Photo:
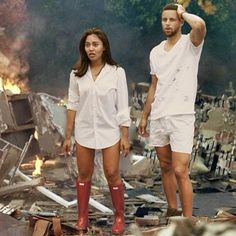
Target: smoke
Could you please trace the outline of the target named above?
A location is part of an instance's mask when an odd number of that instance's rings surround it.
[[[27,87],[28,79],[29,65],[27,60],[29,40],[28,41],[26,28],[27,14],[25,0],[10,0],[12,1],[5,0],[1,0],[0,5],[0,63],[0,76],[3,82],[7,80],[16,85],[20,88],[22,92],[28,92],[28,85]]]
[[[125,9],[122,13],[128,12],[127,17],[119,17],[107,8],[105,0],[89,0],[85,1],[73,0],[68,1],[60,0],[43,1],[37,0],[0,0],[0,77],[11,78],[18,83],[28,86],[28,77],[30,77],[29,86],[34,91],[48,92],[57,96],[62,96],[67,93],[68,79],[71,67],[78,58],[78,45],[80,37],[87,28],[96,26],[102,28],[107,34],[111,45],[113,57],[126,71],[128,83],[146,81],[150,81],[149,70],[149,51],[163,39],[158,17],[154,27],[147,28],[145,19],[149,19],[146,14],[152,6],[160,7],[159,1],[154,1],[144,4],[146,10],[141,15],[139,8],[135,9],[124,2]],[[236,41],[233,33],[235,26],[228,24],[235,19],[235,14],[225,9],[232,9],[233,5],[229,3],[224,7],[218,12],[220,20],[215,19],[217,14],[205,17],[207,25],[207,35],[199,69],[199,79],[202,90],[213,93],[221,93],[228,81],[233,80],[236,72],[235,65],[235,51],[233,45]],[[212,1],[195,1],[185,0],[184,2],[189,4],[189,10],[194,9],[202,13],[202,8],[210,10],[216,3]],[[233,18],[226,15],[232,13]],[[226,56],[232,59],[227,60]],[[29,44],[31,47],[29,52]]]

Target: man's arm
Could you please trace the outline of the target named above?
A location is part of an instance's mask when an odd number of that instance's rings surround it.
[[[151,110],[151,105],[154,100],[154,97],[156,89],[158,79],[157,79],[156,75],[152,75],[151,84],[148,91],[147,97],[142,114],[141,119],[138,130],[138,133],[141,135],[145,135],[146,132],[147,120]]]
[[[180,19],[185,21],[189,24],[192,29],[190,33],[190,38],[192,42],[196,47],[200,45],[204,38],[206,34],[206,27],[205,22],[203,19],[196,15],[186,12],[183,6],[178,4],[177,12],[179,16]]]

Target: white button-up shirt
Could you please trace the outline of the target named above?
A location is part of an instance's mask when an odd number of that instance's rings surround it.
[[[94,82],[90,68],[90,67],[85,75],[81,77],[74,76],[74,71],[71,72],[70,77],[70,81],[68,95],[68,102],[67,109],[76,111],[75,124],[75,140],[81,145],[89,148],[98,149],[102,149],[111,146],[119,141],[120,137],[120,127],[125,126],[129,127],[131,122],[130,118],[128,102],[128,92],[125,72],[123,68],[106,64]]]

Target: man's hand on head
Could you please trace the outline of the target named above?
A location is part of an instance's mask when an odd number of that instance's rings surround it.
[[[176,4],[177,6],[177,13],[179,17],[180,20],[184,20],[182,14],[186,12],[185,8],[180,4]]]

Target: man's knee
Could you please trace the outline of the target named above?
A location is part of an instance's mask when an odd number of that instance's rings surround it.
[[[176,167],[172,170],[174,170],[175,175],[177,179],[184,179],[189,178],[188,168],[186,167]]]
[[[160,166],[162,173],[165,173],[163,174],[167,173],[171,173],[173,171],[172,167],[172,163],[171,162],[163,161],[159,160]]]

